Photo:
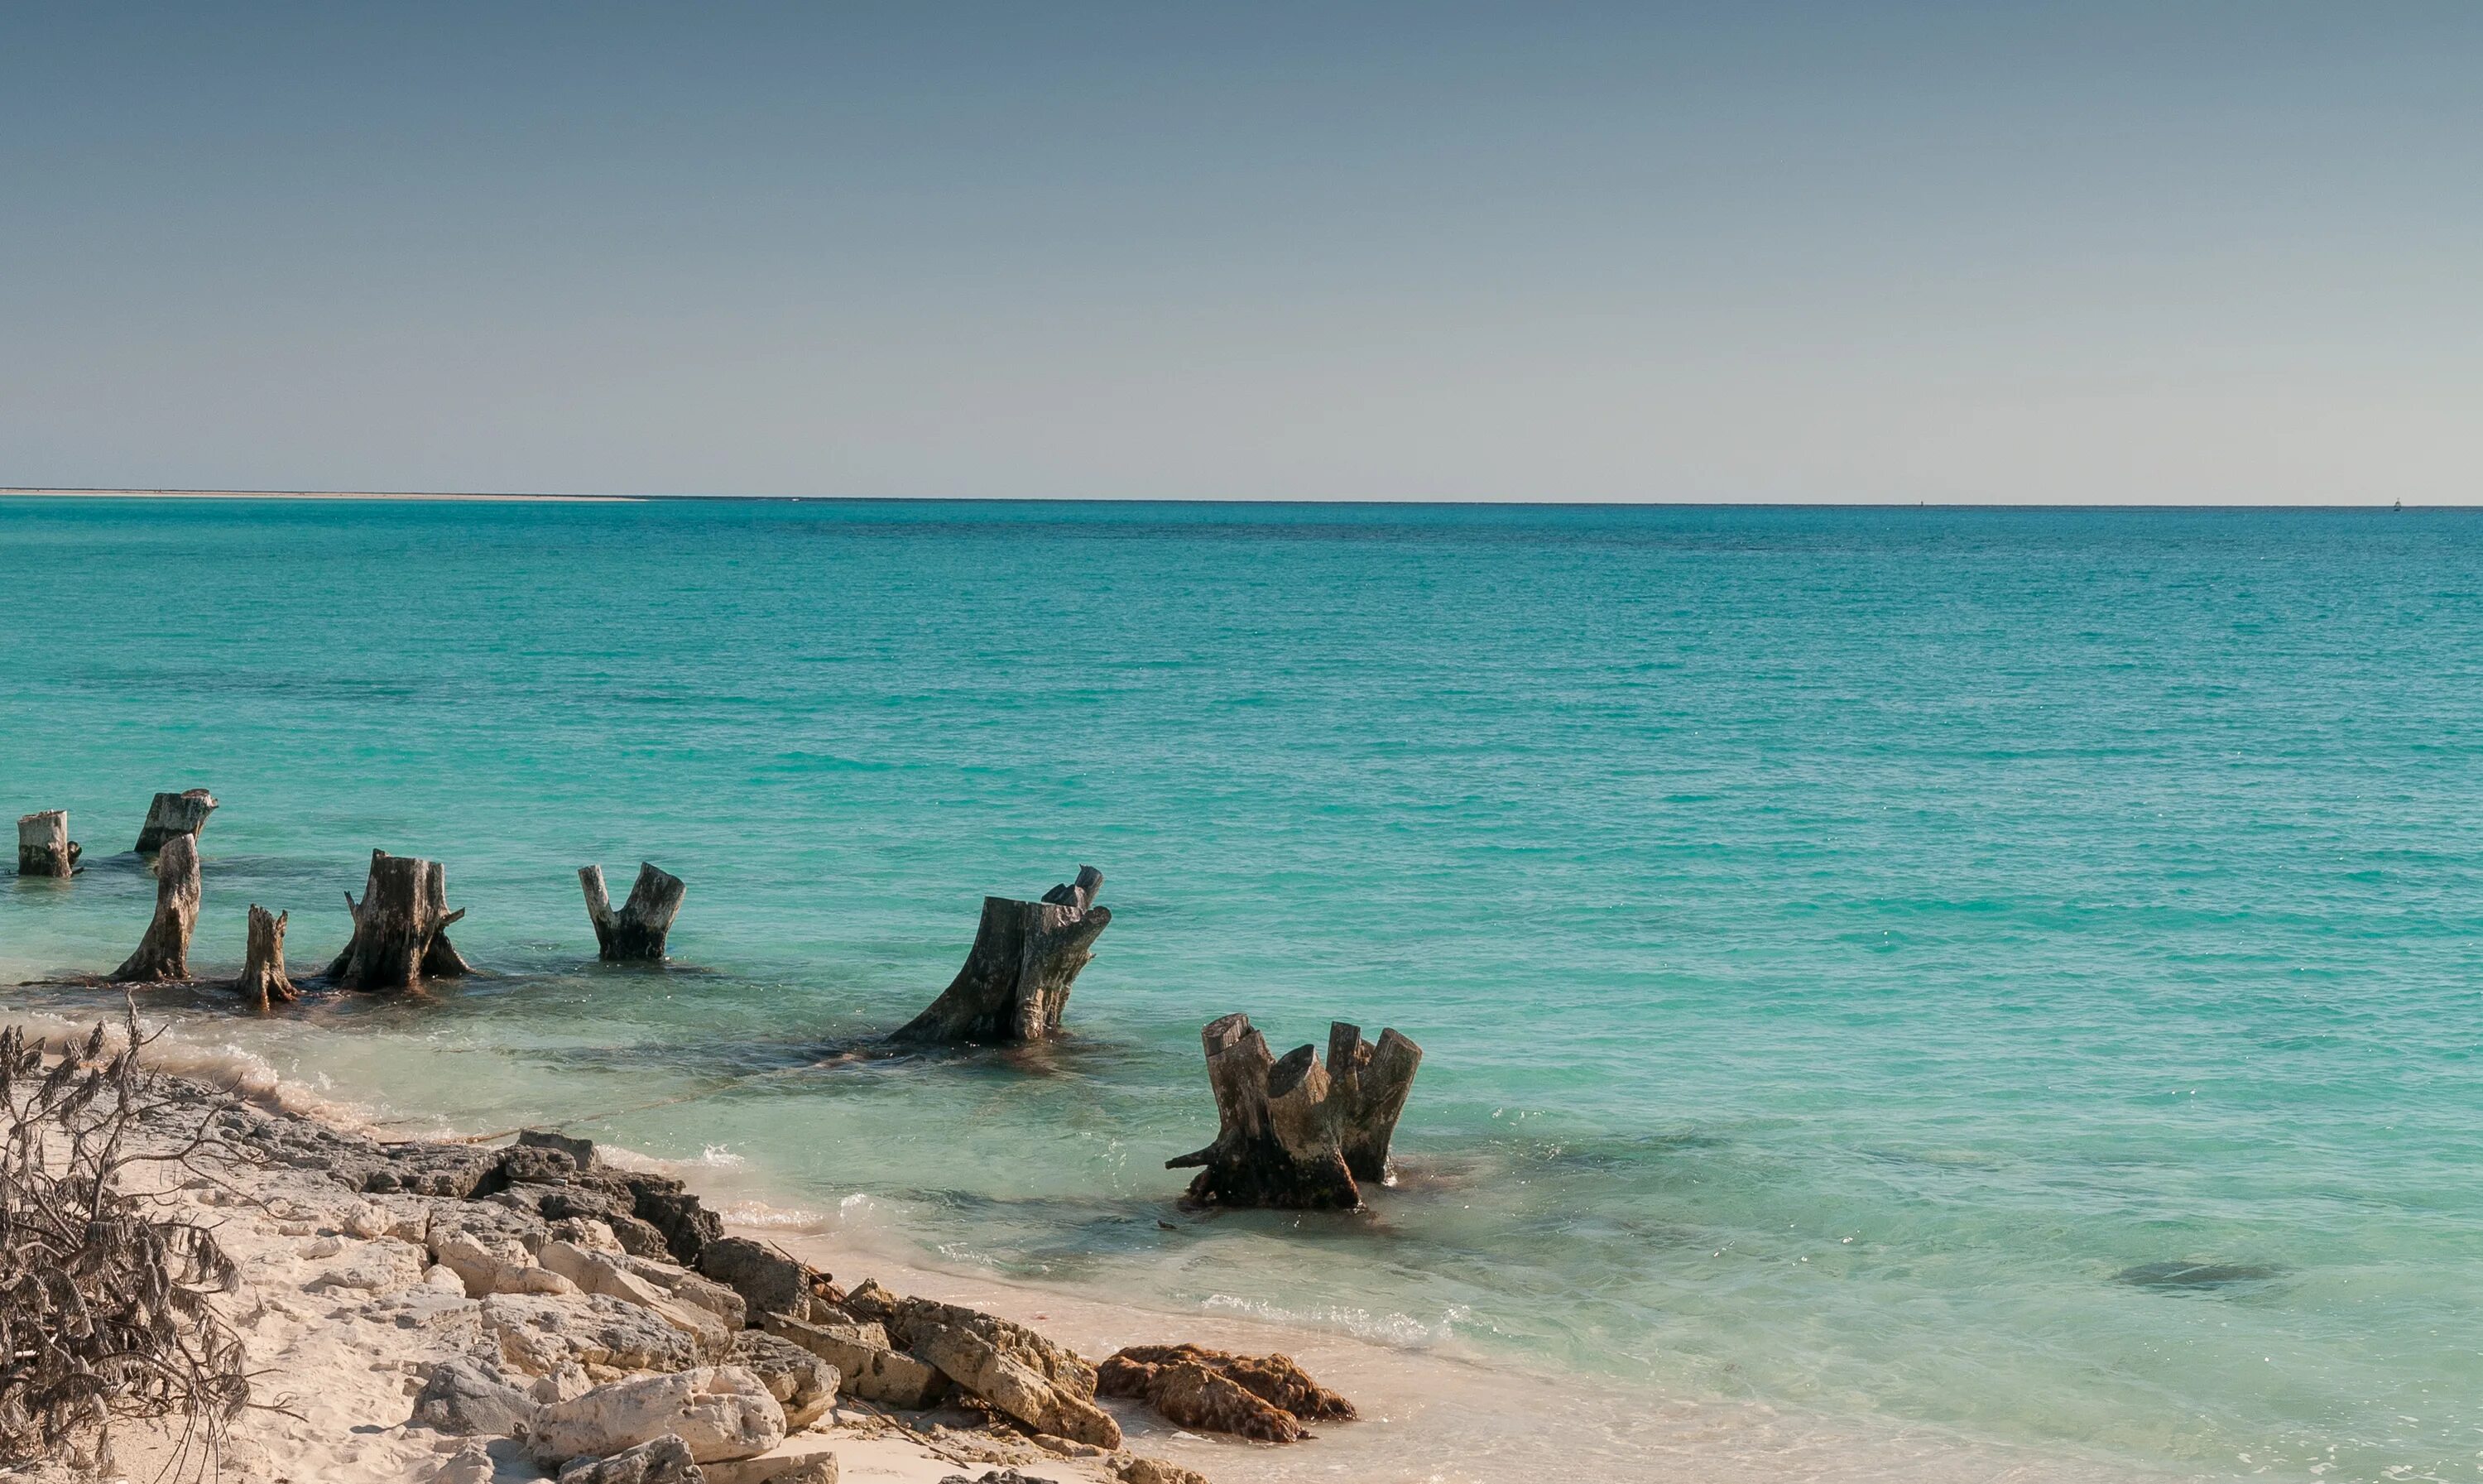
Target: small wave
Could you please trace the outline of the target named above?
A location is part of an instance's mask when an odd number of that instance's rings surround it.
[[[191,1039],[182,1033],[185,1022],[140,1017],[140,1035],[152,1038],[143,1061],[148,1069],[216,1089],[261,1107],[313,1119],[354,1131],[372,1131],[375,1114],[368,1106],[329,1097],[325,1076],[315,1082],[287,1078],[263,1057],[230,1041]],[[10,1018],[43,1050],[56,1053],[85,1044],[96,1020],[24,1010]],[[106,1027],[105,1047],[116,1052],[127,1043],[126,1029],[117,1018],[101,1017]]]
[[[1402,1312],[1375,1313],[1364,1309],[1331,1306],[1301,1310],[1229,1294],[1212,1293],[1203,1300],[1203,1308],[1242,1313],[1258,1320],[1286,1326],[1332,1329],[1364,1339],[1378,1340],[1401,1346],[1428,1346],[1452,1338],[1457,1327],[1471,1318],[1468,1311],[1461,1306],[1452,1306],[1435,1321],[1428,1322]]]

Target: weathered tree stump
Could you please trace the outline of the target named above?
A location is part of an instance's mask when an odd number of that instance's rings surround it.
[[[249,907],[245,966],[235,987],[245,1002],[259,1010],[267,1010],[271,1004],[296,1001],[299,994],[286,973],[283,943],[289,914],[271,914],[254,903]]]
[[[345,899],[354,922],[352,938],[327,970],[325,978],[342,987],[374,991],[398,991],[415,988],[425,978],[458,976],[471,971],[444,931],[466,914],[462,909],[451,913],[445,904],[444,872],[439,861],[393,856],[374,849],[362,900],[358,904],[348,892]]]
[[[159,792],[154,795],[146,821],[134,849],[139,855],[158,852],[167,840],[176,835],[196,835],[201,832],[209,815],[219,805],[207,789],[194,788],[180,793]]]
[[[1315,1046],[1303,1045],[1277,1060],[1243,1014],[1213,1020],[1202,1033],[1211,1085],[1219,1115],[1218,1138],[1204,1150],[1166,1161],[1166,1168],[1201,1167],[1185,1198],[1193,1204],[1310,1209],[1350,1209],[1361,1206],[1360,1180],[1386,1181],[1390,1140],[1421,1058],[1420,1047],[1392,1029],[1384,1031],[1375,1048],[1363,1042],[1358,1028],[1339,1021],[1330,1028],[1331,1067],[1322,1067]]]
[[[1104,878],[1093,866],[1081,866],[1075,882],[1055,887],[1039,903],[986,896],[975,940],[962,968],[942,995],[891,1039],[910,1043],[1032,1043],[1057,1036],[1073,982],[1091,957],[1090,945],[1111,919],[1108,910],[1092,904]]]
[[[620,914],[613,913],[601,865],[582,866],[578,873],[602,961],[663,961],[669,929],[684,895],[685,884],[650,862],[644,862]]]
[[[179,982],[190,979],[185,955],[195,927],[201,898],[201,881],[195,839],[187,835],[176,835],[166,839],[156,861],[157,897],[153,917],[136,951],[111,975],[113,982],[129,983]]]
[[[55,808],[21,816],[18,821],[18,870],[20,875],[67,878],[74,873],[83,847],[68,838],[67,811]]]

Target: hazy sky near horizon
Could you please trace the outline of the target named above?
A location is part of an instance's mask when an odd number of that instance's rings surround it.
[[[0,485],[946,496],[2176,502],[2483,502],[2483,5],[1866,4],[1807,5],[46,5],[0,13]]]

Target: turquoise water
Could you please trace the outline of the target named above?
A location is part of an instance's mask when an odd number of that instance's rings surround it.
[[[261,1025],[176,993],[150,1004],[385,1119],[477,1131],[549,1116],[658,1156],[706,1159],[788,1208],[857,1211],[945,1260],[1179,1306],[1238,1308],[1592,1378],[1626,1394],[1737,1398],[2149,1470],[2320,1479],[2473,1478],[2483,1442],[2483,515],[2370,513],[811,504],[447,505],[0,501],[0,807],[67,807],[93,866],[74,882],[0,888],[6,977],[110,967],[136,940],[152,888],[125,852],[153,789],[212,786],[200,963],[237,962],[247,903],[288,909],[297,967],[334,951],[370,846],[443,860],[467,954],[496,972],[417,1003],[316,1003]],[[1370,1220],[1180,1216],[1163,1160],[1212,1134],[1195,1032],[1238,1008],[1289,1047],[1342,1018],[1403,1029],[1428,1051],[1399,1142],[1409,1177]],[[1116,916],[1069,1008],[1075,1042],[1028,1064],[835,1061],[822,1051],[909,1017],[955,969],[983,893],[1035,894],[1095,862]],[[596,969],[574,870],[593,861],[623,881],[647,857],[690,881],[671,973]],[[2173,1260],[2233,1263],[2261,1275],[2210,1288],[2143,1285],[2115,1275]]]

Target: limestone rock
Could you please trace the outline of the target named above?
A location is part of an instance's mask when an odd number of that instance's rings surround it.
[[[453,1359],[431,1366],[423,1388],[415,1398],[411,1421],[453,1435],[517,1435],[538,1408],[535,1400],[480,1365],[465,1359]]]
[[[923,1355],[921,1338],[934,1328],[961,1330],[1011,1361],[1033,1371],[1055,1387],[1081,1400],[1091,1400],[1096,1393],[1097,1371],[1078,1355],[1029,1328],[983,1312],[924,1299],[908,1298],[883,1305],[867,1298],[865,1302],[885,1313],[884,1323],[893,1344]],[[848,1306],[864,1289],[848,1296]],[[865,1284],[865,1289],[876,1289],[876,1284]]]
[[[1114,1476],[1123,1484],[1209,1484],[1204,1476],[1193,1471],[1160,1460],[1125,1455],[1111,1465]]]
[[[728,1361],[759,1375],[785,1409],[788,1433],[798,1432],[818,1420],[833,1406],[841,1379],[838,1368],[793,1341],[758,1330],[744,1330],[734,1336]]]
[[[714,1313],[695,1305],[679,1301],[632,1269],[633,1259],[587,1250],[557,1240],[546,1242],[539,1256],[546,1268],[588,1293],[603,1295],[642,1307],[692,1338],[701,1357],[719,1357],[730,1345],[734,1329]]]
[[[1123,1440],[1118,1423],[1099,1407],[960,1325],[940,1324],[918,1318],[911,1325],[911,1349],[967,1390],[1031,1429],[1106,1448],[1117,1448]]]
[[[481,1319],[485,1331],[497,1340],[507,1360],[530,1374],[550,1374],[566,1363],[583,1366],[590,1375],[645,1370],[679,1371],[699,1364],[693,1338],[645,1309],[605,1295],[559,1298],[497,1294],[481,1302]]]
[[[383,1237],[360,1245],[336,1264],[323,1270],[305,1286],[310,1291],[337,1288],[357,1289],[376,1294],[391,1294],[417,1285],[426,1270],[426,1255],[420,1247],[392,1238]]]
[[[760,1242],[744,1237],[728,1237],[706,1244],[701,1253],[700,1270],[707,1278],[729,1285],[745,1301],[748,1313],[754,1317],[778,1312],[798,1319],[809,1319],[812,1269]]]
[[[562,1469],[558,1476],[560,1484],[708,1484],[708,1476],[694,1460],[688,1446],[680,1437],[668,1434],[618,1453],[598,1459],[577,1458]]]
[[[1099,1372],[1102,1395],[1139,1397],[1171,1421],[1185,1426],[1285,1444],[1309,1435],[1302,1424],[1312,1420],[1351,1420],[1357,1416],[1349,1401],[1319,1386],[1286,1356],[1248,1357],[1186,1345],[1128,1347],[1107,1360]]]
[[[901,1409],[920,1410],[936,1405],[949,1393],[949,1380],[936,1365],[887,1345],[885,1330],[879,1325],[814,1324],[770,1313],[761,1320],[764,1331],[796,1343],[839,1369],[841,1394]]]
[[[785,1413],[762,1382],[748,1369],[737,1366],[704,1366],[669,1374],[650,1376],[600,1387],[574,1399],[541,1408],[528,1429],[529,1446],[540,1460],[557,1463],[581,1456],[604,1457],[674,1434],[684,1444],[695,1461],[747,1458],[778,1445],[785,1437]]]

